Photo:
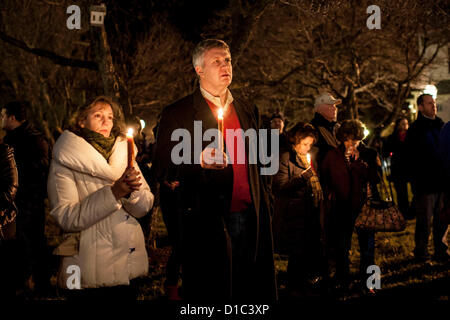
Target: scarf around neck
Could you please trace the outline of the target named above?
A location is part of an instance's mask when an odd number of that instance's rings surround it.
[[[114,145],[116,138],[112,132],[109,137],[105,137],[101,134],[86,128],[81,128],[78,133],[83,138],[89,143],[108,161],[112,153],[112,149]]]
[[[313,175],[309,178],[309,183],[312,189],[314,198],[314,205],[316,208],[319,207],[320,202],[324,199],[322,189],[317,175],[314,169],[312,169]],[[308,164],[307,156],[299,153],[297,153],[297,155],[300,159],[303,164],[304,167],[307,168],[309,167],[309,162]]]

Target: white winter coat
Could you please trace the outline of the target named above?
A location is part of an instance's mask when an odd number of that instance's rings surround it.
[[[52,162],[50,168],[48,182],[48,192],[51,209],[50,213],[65,232],[80,232],[79,253],[72,256],[63,257],[58,278],[59,287],[67,288],[67,279],[71,276],[73,269],[66,270],[71,265],[79,265],[81,276],[81,288],[90,288],[120,285],[127,285],[131,279],[144,275],[148,272],[148,260],[143,233],[139,224],[134,217],[138,218],[144,216],[152,206],[154,198],[145,179],[141,176],[142,185],[139,191],[133,192],[128,199],[123,198],[117,201],[111,190],[112,184],[121,177],[127,166],[127,142],[125,138],[117,138],[112,154],[108,162],[96,149],[84,139],[69,131],[64,131],[54,145]],[[135,162],[134,168],[140,171]]]

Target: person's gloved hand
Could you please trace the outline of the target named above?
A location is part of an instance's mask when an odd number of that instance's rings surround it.
[[[301,175],[304,179],[310,179],[313,175],[314,174],[311,166],[309,167],[302,172]]]

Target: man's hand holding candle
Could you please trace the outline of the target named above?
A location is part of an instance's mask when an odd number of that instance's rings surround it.
[[[226,153],[223,151],[219,151],[218,149],[206,147],[202,152],[200,156],[201,157],[200,162],[202,168],[206,169],[210,169],[217,170],[224,169],[228,164],[228,159]]]

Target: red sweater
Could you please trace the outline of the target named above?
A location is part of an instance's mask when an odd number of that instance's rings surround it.
[[[248,179],[248,169],[247,158],[245,152],[245,143],[243,135],[235,137],[234,146],[234,150],[225,149],[233,162],[232,166],[233,172],[233,185],[232,198],[230,212],[237,212],[244,211],[251,203],[251,198]],[[227,129],[231,129],[236,130],[241,128],[239,120],[233,104],[230,104],[227,111],[224,115],[224,137],[225,141],[224,146],[226,147],[227,138],[226,133]],[[207,99],[206,100],[217,121],[216,111],[217,106]],[[244,158],[244,163],[237,163],[239,158]],[[241,157],[237,156],[241,154]]]

